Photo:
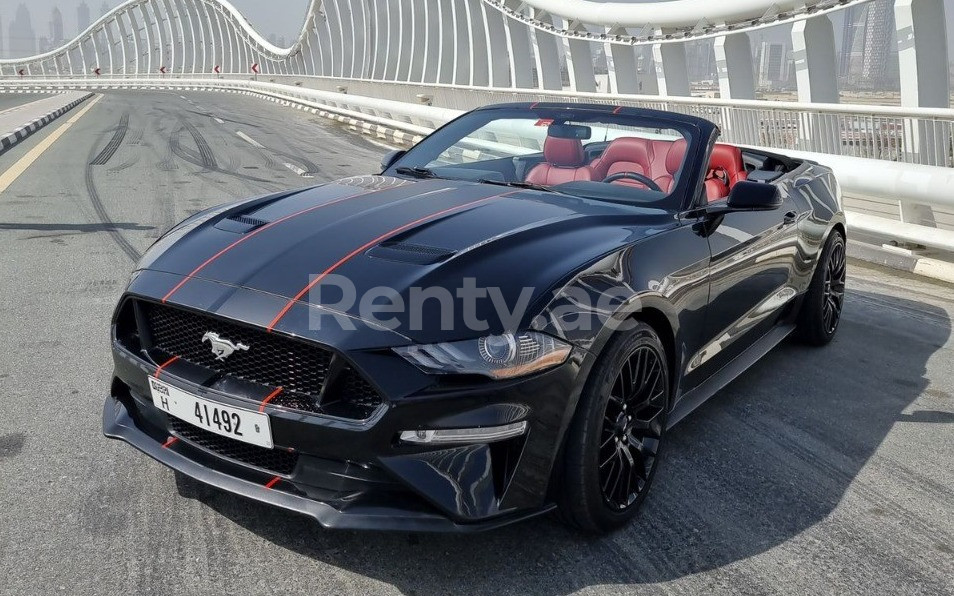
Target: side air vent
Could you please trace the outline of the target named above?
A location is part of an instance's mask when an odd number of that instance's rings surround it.
[[[407,243],[395,242],[397,243],[384,243],[370,250],[368,255],[374,258],[420,265],[427,265],[443,261],[453,256],[454,252],[439,248]]]
[[[267,221],[253,217],[239,214],[224,219],[215,225],[216,228],[225,231],[240,233],[245,233],[251,231],[267,224]]]

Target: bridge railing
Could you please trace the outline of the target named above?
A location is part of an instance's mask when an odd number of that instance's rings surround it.
[[[791,102],[727,100],[708,98],[643,96],[638,95],[545,91],[379,81],[322,77],[262,77],[258,80],[286,83],[326,91],[344,92],[371,97],[383,97],[408,103],[420,103],[464,111],[492,103],[512,101],[541,101],[605,103],[679,112],[708,119],[720,127],[725,142],[790,150],[954,168],[954,110],[841,104],[804,104]]]

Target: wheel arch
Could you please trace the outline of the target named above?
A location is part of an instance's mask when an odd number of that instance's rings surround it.
[[[651,327],[659,337],[664,347],[670,381],[670,393],[667,405],[671,410],[673,399],[673,395],[678,384],[676,373],[676,343],[674,327],[665,313],[657,308],[650,306],[641,309],[631,314],[630,318],[644,323]]]
[[[846,225],[844,221],[837,221],[831,228],[826,236],[826,241],[832,232],[837,232],[841,235],[843,239],[847,241],[847,230]]]

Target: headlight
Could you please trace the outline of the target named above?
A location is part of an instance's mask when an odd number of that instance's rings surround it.
[[[506,379],[534,373],[563,363],[570,354],[571,346],[561,340],[536,332],[527,332],[519,334],[507,334],[483,337],[473,340],[394,348],[396,352],[426,372],[444,374],[478,374],[497,379]]]

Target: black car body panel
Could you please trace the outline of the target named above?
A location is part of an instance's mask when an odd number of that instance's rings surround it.
[[[309,515],[328,527],[455,531],[495,527],[551,510],[555,464],[589,371],[619,322],[635,315],[651,323],[668,346],[675,388],[671,401],[673,424],[787,335],[828,234],[844,225],[835,179],[827,168],[805,161],[772,179],[783,200],[781,209],[708,215],[699,199],[708,157],[718,132],[710,122],[688,116],[624,109],[689,131],[685,170],[673,192],[681,204],[669,209],[459,180],[410,178],[394,173],[401,159],[382,175],[351,178],[308,189],[255,199],[197,214],[165,234],[144,257],[117,308],[111,329],[116,373],[103,415],[104,434],[123,440],[174,469],[220,488]],[[474,339],[460,309],[449,319],[394,312],[387,324],[362,316],[358,304],[304,290],[328,271],[349,279],[358,295],[383,285],[410,301],[413,288],[460,288],[468,277],[480,288],[497,288],[507,305],[524,300],[528,306],[517,321],[503,321],[485,300],[472,315],[487,322],[485,335],[529,328],[568,342],[573,350],[563,364],[513,380],[429,374],[393,352],[392,347]],[[169,342],[199,342],[174,336],[175,329],[206,328],[217,320],[251,342],[273,342],[279,351],[320,350],[322,394],[341,392],[334,406],[301,407],[306,391],[267,402],[278,383],[250,362],[229,370],[214,362],[172,353]],[[267,412],[276,446],[270,450],[198,433],[153,406],[148,379],[156,377],[189,393],[233,407]],[[525,421],[527,433],[504,441],[446,446],[411,445],[397,439],[403,431],[492,427]],[[607,106],[539,106],[517,104],[488,109],[608,110]],[[166,340],[153,333],[161,316],[173,321]],[[350,404],[350,392],[363,398]]]

